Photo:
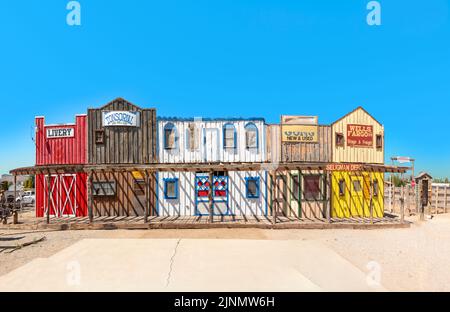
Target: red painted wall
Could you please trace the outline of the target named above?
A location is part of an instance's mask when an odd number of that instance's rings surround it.
[[[44,117],[36,117],[36,165],[77,164],[86,164],[87,156],[87,128],[86,115],[77,115],[75,124],[53,125],[45,125],[45,121]],[[48,194],[47,177],[41,174],[36,176],[35,184],[36,192],[36,217],[45,217],[47,207],[50,206],[50,215],[58,217],[73,215],[80,217],[84,217],[88,215],[87,208],[87,177],[86,173],[74,172],[66,175],[53,175],[51,179],[52,194],[51,205],[47,204]],[[47,130],[57,130],[64,128],[68,128],[73,129],[73,137],[69,137],[51,138],[47,137]]]
[[[67,164],[85,164],[87,157],[87,140],[86,115],[77,115],[75,124],[57,125],[45,125],[44,117],[36,117],[36,165]],[[56,138],[47,138],[47,130],[58,129],[62,128],[69,128],[74,129],[74,137]]]

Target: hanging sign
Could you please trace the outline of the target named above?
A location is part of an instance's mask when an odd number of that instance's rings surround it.
[[[289,142],[296,143],[300,142],[307,143],[318,143],[318,126],[294,125],[282,125],[282,142],[289,143]]]
[[[318,116],[290,116],[285,115],[281,116],[281,123],[287,125],[287,124],[294,125],[317,125],[318,123]]]
[[[140,113],[132,111],[103,111],[102,114],[102,121],[104,127],[113,126],[140,127]]]
[[[74,128],[47,128],[47,129],[46,133],[47,139],[66,138],[74,137]]]
[[[373,147],[373,125],[365,125],[347,124],[347,146],[352,147]]]

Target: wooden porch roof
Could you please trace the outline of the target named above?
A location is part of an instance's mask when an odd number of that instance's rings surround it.
[[[137,171],[146,172],[198,172],[221,171],[260,171],[258,170],[271,171],[302,170],[319,170],[328,172],[337,171],[372,172],[399,173],[404,173],[412,168],[406,167],[378,164],[348,163],[316,163],[294,162],[286,162],[284,163],[185,163],[181,164],[177,163],[173,164],[142,164],[138,165],[128,164],[80,165],[50,165],[26,167],[13,169],[9,172],[14,175],[54,174],[61,173],[59,174],[79,172],[86,172],[86,173],[98,171],[111,172]]]

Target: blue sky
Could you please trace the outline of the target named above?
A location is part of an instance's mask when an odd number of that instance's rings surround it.
[[[86,112],[87,107],[100,106],[119,96],[144,107],[156,107],[160,116],[246,117],[261,116],[269,122],[278,122],[281,114],[318,115],[320,123],[330,123],[356,107],[362,105],[386,127],[386,158],[398,155],[415,157],[417,170],[426,170],[436,177],[450,176],[450,146],[447,132],[450,117],[450,39],[449,4],[447,0],[380,0],[382,8],[382,26],[370,26],[366,24],[367,0],[334,1],[330,0],[267,1],[263,0],[217,1],[81,0],[82,26],[72,28],[66,24],[66,0],[46,1],[0,0],[0,97],[2,101],[2,121],[0,125],[0,172],[4,173],[15,167],[34,165],[34,144],[31,139],[35,115],[45,115],[47,123],[73,122],[75,114]]]

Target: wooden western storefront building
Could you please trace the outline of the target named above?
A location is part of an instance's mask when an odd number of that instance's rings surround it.
[[[87,175],[80,167],[80,170],[68,170],[64,172],[50,172],[40,171],[35,177],[36,201],[36,217],[43,217],[47,215],[54,217],[74,216],[79,217],[87,216]],[[86,131],[87,126],[86,121],[86,115],[77,115],[75,123],[71,124],[46,125],[44,117],[35,117],[36,129],[35,140],[36,148],[36,166],[61,165],[81,165],[87,163],[86,156],[86,148],[87,144]]]
[[[268,204],[267,199],[267,172],[263,170],[245,170],[236,171],[230,170],[232,164],[239,164],[245,169],[246,164],[250,167],[266,162],[265,121],[261,118],[202,119],[198,118],[158,118],[158,129],[159,163],[168,166],[175,165],[173,171],[158,172],[157,203],[158,214],[162,216],[206,216],[210,214],[209,207],[209,196],[212,189],[212,214],[221,216],[238,215],[261,216],[267,215]],[[210,171],[197,170],[193,171],[176,171],[176,164],[208,164],[212,166],[217,165],[216,170]],[[220,164],[230,164],[225,166]]]
[[[146,189],[155,190],[156,177],[154,173],[150,174],[138,170],[124,171],[113,170],[118,165],[149,165],[157,162],[156,113],[156,109],[143,109],[121,98],[119,98],[99,108],[88,109],[88,164],[102,169],[88,171],[91,194],[90,198],[92,209],[91,213],[95,216],[140,216],[156,214],[156,202],[155,194],[148,195]]]
[[[372,209],[375,217],[383,218],[384,212],[384,173],[360,170],[359,166],[341,166],[341,171],[337,165],[331,176],[332,182],[331,202],[332,208],[332,217],[344,218],[355,217],[369,217]],[[361,107],[357,108],[332,124],[331,127],[333,137],[332,142],[332,162],[337,164],[341,163],[368,164],[382,165],[384,162],[384,127],[365,110]]]
[[[44,154],[40,159],[54,157],[57,161],[36,161],[36,167],[12,169],[12,175],[31,174],[62,177],[75,174],[79,175],[81,196],[86,204],[79,211],[71,214],[50,214],[55,217],[71,216],[80,217],[88,215],[91,221],[101,217],[115,216],[144,218],[180,216],[213,218],[213,216],[242,216],[270,218],[274,223],[283,218],[325,220],[352,218],[383,218],[383,188],[384,172],[404,172],[409,168],[384,165],[384,128],[364,110],[359,108],[330,125],[319,125],[317,117],[283,116],[280,124],[269,125],[261,118],[196,119],[170,118],[157,118],[155,109],[143,109],[123,99],[119,98],[99,108],[89,109],[85,122],[84,156],[76,155],[72,161]],[[64,126],[52,128],[48,135],[65,136]],[[48,202],[41,201],[38,217],[46,216]],[[37,153],[47,146],[37,139]],[[61,200],[57,209],[50,207],[50,211],[64,208]],[[76,130],[81,134],[79,143],[83,145],[82,130]],[[70,148],[66,153],[75,154]],[[77,147],[83,155],[83,147]],[[48,196],[54,196],[53,188]],[[62,151],[58,146],[54,151]]]

